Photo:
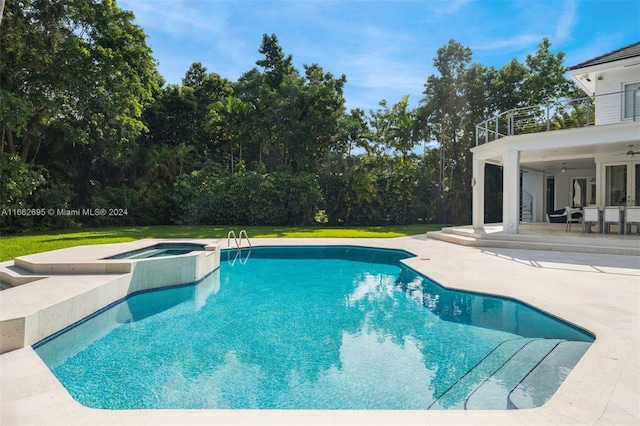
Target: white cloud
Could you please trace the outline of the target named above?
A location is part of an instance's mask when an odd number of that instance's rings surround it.
[[[559,43],[564,41],[568,39],[572,34],[575,25],[576,9],[576,3],[574,0],[570,0],[565,2],[564,7],[562,13],[558,13],[558,20],[556,28],[554,40]]]
[[[463,9],[466,5],[470,3],[470,0],[454,0],[452,1],[445,1],[433,2],[433,12],[439,15],[444,15],[453,14]]]
[[[136,22],[146,29],[154,28],[177,38],[194,37],[201,39],[215,35],[219,36],[224,34],[228,25],[229,12],[226,2],[218,2],[212,3],[182,0],[167,1],[157,0],[120,0],[120,8],[133,11],[136,17]]]

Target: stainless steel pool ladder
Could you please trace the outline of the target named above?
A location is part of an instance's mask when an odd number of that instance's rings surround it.
[[[246,230],[242,229],[239,233],[239,237],[236,237],[235,231],[231,230],[228,233],[228,247],[230,247],[231,236],[234,240],[236,244],[236,248],[240,249],[242,245],[243,235],[246,240],[250,249],[252,246],[247,234]]]
[[[231,259],[229,250],[227,250],[227,262],[233,267],[239,258],[241,264],[246,264],[247,261],[251,253],[252,246],[247,234],[246,230],[242,229],[239,234],[239,237],[236,237],[235,231],[230,230],[228,234],[228,247],[230,247],[231,236],[233,238],[236,244],[236,251],[234,259],[232,261]],[[242,243],[243,235],[246,240],[248,244],[248,249],[246,252],[246,257],[243,258],[242,255],[243,248],[242,247]]]

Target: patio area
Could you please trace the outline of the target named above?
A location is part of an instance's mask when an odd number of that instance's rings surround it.
[[[428,238],[435,239],[464,246],[538,250],[584,253],[640,256],[640,234],[618,234],[615,224],[611,227],[612,233],[584,233],[582,224],[576,223],[572,224],[571,229],[567,232],[565,223],[535,222],[537,223],[519,223],[519,234],[512,234],[504,232],[502,223],[486,224],[483,229],[475,229],[470,225],[445,228],[441,230],[427,233]]]
[[[587,330],[596,335],[596,340],[553,397],[543,407],[520,410],[421,410],[370,411],[362,410],[98,410],[85,407],[75,402],[31,348],[25,347],[2,354],[0,358],[0,423],[4,425],[79,425],[86,424],[169,425],[182,424],[255,425],[259,424],[376,425],[442,424],[455,425],[529,425],[552,424],[603,425],[640,424],[640,305],[640,257],[634,256],[565,252],[560,255],[554,251],[464,247],[418,236],[384,239],[254,239],[252,245],[354,245],[408,250],[417,256],[405,261],[407,265],[448,288],[499,295],[517,299]],[[81,288],[54,284],[58,289],[57,296],[73,297]],[[75,279],[99,286],[100,275],[76,275]],[[570,235],[577,238],[599,237],[581,234],[577,230]],[[20,291],[29,291],[31,284],[25,284]],[[531,237],[542,238],[541,231]],[[492,227],[485,233],[495,234]],[[617,236],[604,236],[618,241]],[[117,273],[109,279],[119,279]]]

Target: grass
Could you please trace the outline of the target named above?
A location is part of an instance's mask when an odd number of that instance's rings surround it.
[[[226,239],[230,229],[234,229],[237,235],[241,229],[246,229],[250,238],[276,238],[280,237],[295,238],[388,238],[422,234],[429,231],[442,229],[442,225],[377,226],[353,228],[338,227],[334,228],[326,227],[239,227],[198,225],[180,226],[115,227],[41,232],[0,237],[0,261],[10,260],[20,256],[82,245],[103,244],[125,242],[146,238],[209,238]]]

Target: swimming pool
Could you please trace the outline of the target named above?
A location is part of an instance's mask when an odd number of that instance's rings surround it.
[[[342,246],[338,247],[254,247],[245,263],[223,262],[221,268],[194,285],[135,294],[35,347],[37,352],[75,399],[90,407],[115,409],[140,408],[450,409],[477,408],[523,408],[540,405],[548,400],[593,340],[589,334],[513,300],[446,290],[399,262],[413,255],[404,251]]]

